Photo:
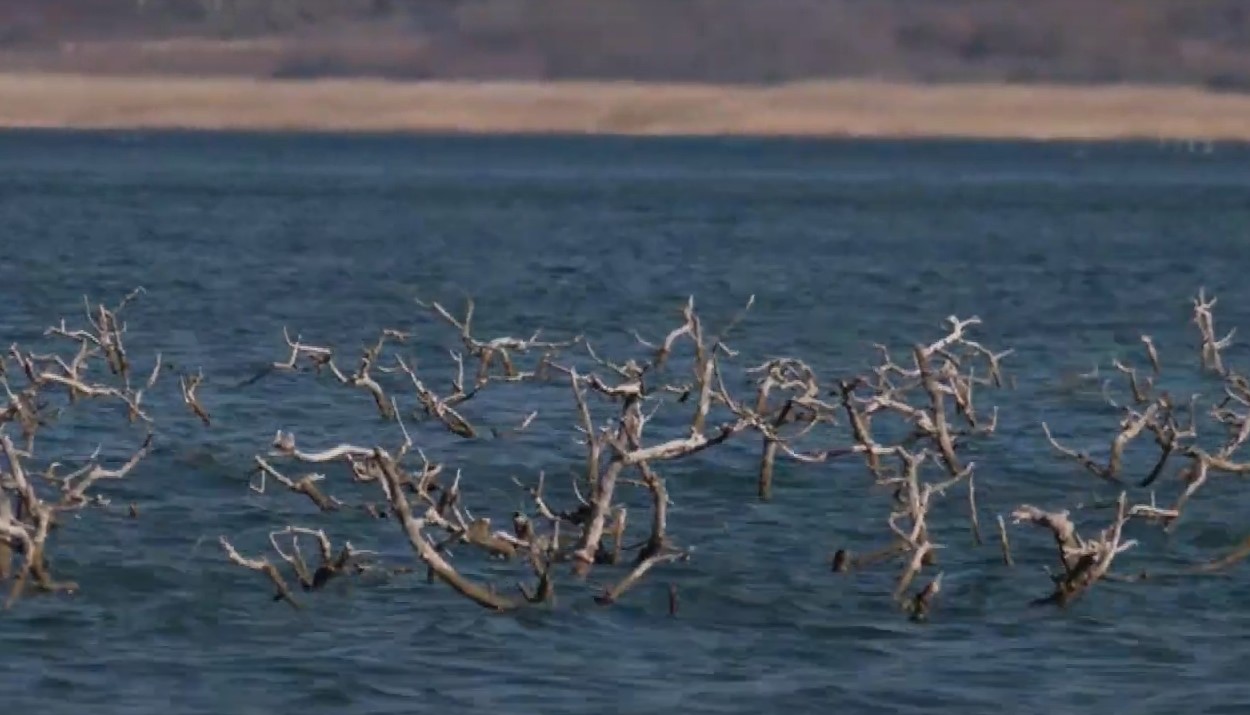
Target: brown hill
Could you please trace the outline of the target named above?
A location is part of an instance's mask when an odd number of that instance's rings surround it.
[[[1005,81],[1175,83],[1230,89],[1250,89],[1250,3],[1240,0],[853,0],[0,0],[0,71],[43,70],[88,73],[231,75],[270,77],[372,76],[398,78],[616,79],[749,83],[847,77],[931,81]]]

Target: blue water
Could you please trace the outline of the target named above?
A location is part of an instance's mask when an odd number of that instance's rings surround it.
[[[62,316],[80,322],[83,296],[112,303],[137,285],[147,291],[123,313],[136,370],[148,370],[158,350],[170,366],[145,400],[157,424],[157,449],[127,480],[100,485],[111,504],[69,516],[51,540],[53,572],[82,586],[74,596],[30,596],[0,615],[0,691],[6,713],[547,713],[617,712],[1214,713],[1250,709],[1246,566],[1203,578],[1100,584],[1068,610],[1030,607],[1057,563],[1048,533],[1013,525],[1014,568],[1000,563],[993,519],[1023,503],[1066,509],[1089,536],[1111,516],[1087,506],[1116,492],[1049,450],[1038,424],[1102,459],[1119,417],[1080,374],[1117,356],[1143,366],[1142,332],[1159,344],[1170,390],[1219,395],[1219,384],[1199,380],[1189,300],[1201,286],[1218,296],[1217,328],[1250,325],[1250,148],[1218,144],[1209,153],[1172,145],[280,136],[20,132],[0,135],[0,337],[43,350],[42,330]],[[243,386],[264,364],[286,358],[281,329],[342,350],[346,368],[381,327],[414,331],[408,353],[435,390],[446,390],[456,335],[419,308],[416,297],[458,307],[474,297],[480,335],[585,334],[602,353],[633,357],[632,328],[655,340],[675,324],[689,294],[710,326],[722,325],[753,294],[757,300],[732,342],[740,364],[793,353],[830,378],[863,369],[878,341],[899,348],[939,336],[946,315],[980,315],[979,340],[1017,350],[1007,363],[1016,389],[979,392],[980,407],[1000,406],[999,434],[974,448],[984,547],[971,542],[962,490],[935,507],[932,525],[945,581],[930,622],[913,623],[889,600],[897,563],[836,575],[827,564],[837,547],[863,553],[888,544],[889,494],[872,488],[861,464],[779,465],[773,500],[755,498],[758,439],[749,438],[666,468],[672,538],[694,552],[690,562],[659,566],[615,607],[598,607],[591,597],[622,570],[600,565],[585,584],[562,578],[555,607],[492,615],[420,574],[346,578],[301,598],[302,611],[272,601],[264,577],[227,564],[216,541],[224,533],[248,556],[266,553],[268,532],[292,524],[321,528],[396,567],[417,563],[398,526],[352,508],[324,515],[293,493],[248,491],[250,462],[284,428],[309,448],[341,442],[397,445],[397,428],[379,419],[367,395],[309,375],[276,374]],[[466,507],[500,526],[529,502],[511,480],[548,475],[548,498],[565,507],[582,461],[568,389],[559,385],[491,387],[463,410],[478,426],[508,428],[536,408],[536,423],[515,438],[462,441],[427,421],[407,424],[430,458],[461,470]],[[1174,534],[1134,523],[1138,547],[1120,557],[1117,571],[1164,570],[1217,557],[1246,536],[1250,489],[1241,478],[1217,476],[1195,497]],[[76,464],[94,449],[123,460],[143,435],[107,404],[81,404],[40,433],[34,465]],[[463,546],[453,556],[464,572],[511,593],[524,567],[485,561]],[[183,408],[174,375],[203,368],[207,430]],[[328,468],[326,490],[347,502],[382,501],[379,489]],[[625,486],[632,536],[646,536],[646,492]],[[649,431],[673,435],[689,404],[662,411]],[[1162,505],[1178,493],[1177,462],[1154,488]],[[1144,437],[1127,470],[1147,472],[1157,453]],[[1233,366],[1247,361],[1243,342],[1226,353]],[[679,613],[667,614],[668,585],[679,592]],[[613,406],[595,403],[596,420],[609,420]],[[413,394],[391,380],[406,407]]]

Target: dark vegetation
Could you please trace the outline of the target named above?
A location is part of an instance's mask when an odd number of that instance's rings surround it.
[[[995,439],[999,410],[985,405],[998,391],[1014,389],[1007,351],[974,340],[980,319],[948,317],[942,329],[904,349],[880,346],[862,371],[822,376],[795,355],[742,355],[733,344],[753,303],[711,327],[688,301],[664,337],[636,335],[632,355],[607,356],[595,349],[592,335],[491,337],[478,332],[472,301],[455,314],[438,303],[419,304],[427,321],[412,333],[380,328],[377,339],[350,354],[286,333],[284,353],[243,385],[291,372],[295,389],[327,389],[375,410],[378,421],[367,442],[311,444],[279,429],[266,452],[253,456],[251,489],[267,500],[298,500],[322,527],[273,524],[268,552],[236,549],[229,534],[219,536],[222,558],[263,575],[274,599],[298,608],[329,582],[368,572],[389,577],[412,570],[333,536],[346,512],[373,516],[380,534],[403,535],[423,576],[490,610],[554,607],[587,598],[607,608],[659,573],[697,556],[670,518],[668,480],[678,462],[696,462],[733,445],[750,449],[739,469],[720,469],[720,478],[750,480],[759,500],[772,498],[775,465],[782,460],[822,471],[828,479],[858,480],[880,518],[875,536],[837,548],[804,542],[827,561],[830,579],[887,569],[894,573],[888,596],[913,620],[929,618],[941,591],[942,567],[957,549],[1001,553],[1002,569],[1017,568],[1011,540],[1043,535],[1052,546],[1050,583],[1025,563],[1017,574],[1038,581],[1035,605],[1068,607],[1100,582],[1197,578],[1235,566],[1250,553],[1250,544],[1228,545],[1207,561],[1150,573],[1116,568],[1124,551],[1149,551],[1138,564],[1157,555],[1128,534],[1182,526],[1184,509],[1211,482],[1250,472],[1239,453],[1250,439],[1250,382],[1221,355],[1234,336],[1217,332],[1214,300],[1201,293],[1192,300],[1194,351],[1172,362],[1144,335],[1137,351],[1108,365],[1109,378],[1091,375],[1120,419],[1107,427],[1105,456],[1080,452],[1056,440],[1045,423],[1032,434],[1093,484],[1110,485],[1117,496],[1101,503],[1004,505],[997,514],[977,502],[977,455]],[[144,396],[172,384],[158,352],[150,363],[126,342],[125,309],[138,290],[115,308],[89,304],[79,325],[63,320],[45,331],[46,346],[11,345],[0,381],[7,403],[0,415],[0,579],[7,582],[9,606],[27,594],[72,592],[79,587],[55,566],[62,520],[109,507],[110,481],[143,477],[145,461],[162,427],[146,410]],[[530,473],[502,495],[453,464],[430,459],[420,444],[449,433],[459,445],[485,440],[506,455],[512,440],[534,430],[579,465],[571,480]],[[81,461],[40,447],[68,411],[115,408],[136,429],[133,439]],[[212,430],[218,416],[198,395],[205,375],[182,371],[176,388],[196,429]],[[492,395],[528,389],[523,418],[491,408]],[[1173,394],[1164,384],[1197,369],[1207,396]],[[412,358],[415,345],[430,340],[449,349],[442,364]],[[508,581],[478,575],[487,562],[515,568]],[[485,514],[502,503],[511,523],[494,525]],[[679,593],[668,585],[669,613],[677,614]],[[131,504],[127,514],[142,521],[141,509]],[[1010,537],[1010,523],[1027,527]],[[310,539],[317,556],[303,556]]]
[[[0,4],[0,68],[89,72],[209,74],[292,77],[373,76],[409,79],[447,78],[618,79],[754,83],[837,77],[873,77],[926,81],[1028,81],[1179,83],[1233,90],[1250,88],[1250,7],[1242,0],[875,0],[259,0],[10,0]]]

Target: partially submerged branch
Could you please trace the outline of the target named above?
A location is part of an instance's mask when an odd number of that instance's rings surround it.
[[[267,454],[255,456],[251,491],[267,495],[270,482],[311,501],[324,520],[358,512],[330,494],[380,488],[388,509],[352,499],[379,518],[394,517],[427,577],[483,608],[503,612],[566,599],[560,579],[601,568],[607,575],[591,595],[599,604],[614,604],[658,566],[691,558],[670,492],[681,502],[683,471],[678,467],[742,438],[751,440],[753,490],[764,501],[780,491],[778,462],[836,473],[852,463],[866,490],[884,490],[890,501],[878,514],[881,531],[863,555],[840,549],[831,569],[848,573],[885,563],[891,571],[891,596],[915,621],[930,618],[944,579],[936,565],[954,543],[951,523],[969,524],[976,546],[984,545],[977,498],[993,500],[1000,471],[974,471],[985,452],[978,447],[996,433],[998,412],[985,396],[1012,382],[1002,369],[1012,350],[997,350],[973,339],[981,319],[948,317],[941,332],[895,352],[878,345],[875,362],[855,374],[825,375],[795,356],[774,356],[742,366],[726,339],[754,304],[753,298],[715,335],[689,298],[681,308],[679,321],[652,343],[636,333],[635,357],[618,360],[578,336],[566,342],[508,336],[488,338],[475,332],[473,301],[457,316],[438,303],[420,304],[455,333],[446,380],[417,358],[386,354],[390,345],[411,345],[411,334],[384,329],[347,373],[335,361],[342,354],[283,332],[289,355],[272,370],[324,372],[340,385],[369,393],[377,410],[404,438],[398,449],[348,442],[317,451],[301,450],[291,432],[277,431]],[[73,347],[73,355],[45,355],[14,344],[0,364],[0,427],[6,464],[0,471],[0,578],[14,580],[10,602],[28,590],[52,591],[73,588],[52,578],[46,552],[59,514],[108,501],[96,488],[132,474],[152,451],[160,401],[143,399],[161,372],[161,354],[142,388],[133,390],[120,313],[118,308],[88,308],[89,326],[80,330],[63,321],[46,332],[50,341]],[[1194,304],[1204,370],[1222,378],[1223,400],[1203,413],[1197,398],[1175,403],[1162,382],[1162,362],[1152,337],[1142,336],[1150,369],[1117,359],[1108,375],[1126,381],[1130,397],[1111,401],[1121,416],[1104,459],[1067,447],[1042,422],[1042,432],[1055,451],[1117,487],[1179,484],[1176,501],[1130,505],[1126,490],[1115,504],[1115,518],[1094,537],[1083,538],[1070,511],[1020,505],[1011,517],[1050,532],[1062,567],[1051,594],[1038,602],[1067,606],[1108,578],[1115,558],[1136,544],[1123,533],[1130,519],[1174,528],[1185,506],[1215,474],[1250,475],[1250,462],[1238,453],[1250,437],[1250,383],[1228,365],[1222,353],[1233,336],[1214,333],[1213,300],[1200,293]],[[543,470],[520,506],[479,505],[470,472],[432,463],[417,444],[422,427],[472,440],[485,432],[502,437],[528,430],[524,440],[540,440],[554,411],[534,402],[549,374],[566,376],[578,465],[570,494],[553,493]],[[34,438],[68,404],[119,405],[148,428],[146,441],[123,463],[106,469],[96,453],[68,475],[56,464],[35,469]],[[367,569],[349,542],[335,550],[324,530],[290,526],[270,533],[273,556],[245,558],[223,536],[219,541],[229,563],[264,574],[280,599],[298,608],[295,590],[314,591],[342,575]],[[182,403],[207,427],[214,421],[196,393],[205,379],[202,371],[179,378]],[[474,572],[472,559],[489,560],[493,569],[520,568],[503,594]],[[526,384],[501,420],[490,420],[488,394]],[[1148,474],[1132,460],[1143,435],[1152,436],[1159,454]],[[1014,564],[1004,518],[997,518],[1003,563]],[[10,423],[27,441],[21,450],[3,431]],[[1245,556],[1239,549],[1210,567],[1227,568]],[[104,361],[113,377],[90,372],[95,358]],[[406,416],[428,417],[409,434]],[[586,348],[557,358],[559,351],[581,344]],[[318,556],[304,556],[310,539]],[[293,477],[301,466],[318,471]]]
[[[1122,492],[1117,501],[1117,513],[1114,521],[1095,538],[1087,540],[1081,538],[1067,512],[1046,512],[1028,505],[1021,506],[1012,514],[1016,523],[1030,523],[1050,530],[1058,548],[1063,573],[1055,577],[1055,591],[1049,596],[1036,600],[1036,604],[1053,603],[1063,608],[1081,596],[1106,575],[1115,557],[1136,545],[1136,540],[1122,540],[1123,527],[1130,518],[1126,494]]]

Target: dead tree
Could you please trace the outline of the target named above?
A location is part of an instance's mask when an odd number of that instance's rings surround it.
[[[776,490],[777,463],[829,466],[831,478],[843,478],[843,464],[864,464],[865,488],[890,494],[883,525],[888,542],[860,555],[839,548],[831,570],[849,574],[884,563],[899,567],[890,596],[914,621],[929,619],[945,583],[937,555],[957,545],[935,514],[961,508],[976,546],[984,545],[976,488],[995,477],[968,458],[970,444],[996,435],[998,408],[982,404],[987,392],[1015,385],[1003,368],[1012,351],[988,347],[972,336],[981,319],[949,316],[939,337],[912,345],[902,360],[878,345],[876,361],[856,374],[823,376],[798,357],[778,355],[742,368],[726,339],[753,301],[716,334],[707,330],[692,297],[681,309],[680,322],[655,343],[633,333],[642,352],[622,361],[599,351],[581,336],[566,341],[476,336],[472,300],[459,318],[437,303],[420,304],[454,332],[456,347],[447,351],[453,375],[445,384],[430,376],[430,366],[403,355],[384,356],[383,338],[369,349],[353,378],[334,367],[333,351],[286,337],[291,356],[278,367],[293,369],[303,362],[329,370],[340,383],[366,389],[404,437],[398,449],[347,443],[316,451],[301,450],[292,434],[279,431],[269,454],[255,458],[261,492],[267,479],[309,499],[328,518],[349,504],[329,494],[362,484],[380,489],[386,513],[372,506],[370,514],[393,517],[428,577],[483,608],[502,611],[556,603],[556,594],[585,587],[591,570],[608,575],[591,587],[590,598],[603,605],[615,604],[660,566],[690,559],[692,551],[678,546],[669,511],[676,465],[743,436],[759,441],[759,460],[752,472],[758,497],[768,501]],[[1091,539],[1080,536],[1071,510],[1047,511],[1025,504],[1010,512],[1013,520],[1049,529],[1058,548],[1060,566],[1052,593],[1036,602],[1068,607],[1101,580],[1127,580],[1112,571],[1117,557],[1136,544],[1123,533],[1130,519],[1174,527],[1184,505],[1214,473],[1250,474],[1237,451],[1250,436],[1250,385],[1219,356],[1231,336],[1214,338],[1213,301],[1201,294],[1195,303],[1205,370],[1223,379],[1224,400],[1202,412],[1197,396],[1178,402],[1166,388],[1160,350],[1150,336],[1141,336],[1149,369],[1116,359],[1113,374],[1125,379],[1130,397],[1121,404],[1103,389],[1121,417],[1105,459],[1065,447],[1043,422],[1042,432],[1055,451],[1107,483],[1123,488],[1112,522]],[[510,509],[510,524],[501,529],[468,505],[480,497],[471,474],[431,462],[409,434],[404,415],[415,415],[439,429],[472,440],[486,433],[475,396],[511,385],[545,382],[562,374],[574,406],[574,428],[582,451],[568,509],[557,503],[545,471],[531,487],[516,478],[531,503],[525,510]],[[470,572],[472,557],[517,565],[515,590],[498,588]],[[1179,482],[1183,490],[1172,507],[1130,502],[1127,489]],[[266,573],[282,598],[296,590],[266,561],[227,554],[238,565]],[[1159,450],[1152,469],[1139,473],[1129,451],[1150,434]],[[294,549],[278,549],[274,552],[291,567],[298,588],[316,580]],[[655,416],[676,409],[685,412],[680,431],[664,434]],[[1016,564],[1002,515],[997,519],[1002,563]],[[288,478],[279,460],[310,466],[314,473]],[[543,410],[532,410],[515,430],[488,429],[497,436],[528,428]],[[647,517],[629,500],[631,487],[644,490]],[[16,392],[8,409],[17,418],[29,411]],[[742,380],[751,385],[739,394],[727,387]],[[412,392],[385,380],[406,378]],[[576,578],[562,584],[560,563]],[[336,474],[349,475],[350,480],[330,488]],[[1224,432],[1219,445],[1199,441]],[[519,364],[533,352],[537,364]]]
[[[371,552],[357,551],[349,541],[340,549],[336,551],[324,530],[290,526],[284,529],[270,533],[269,538],[273,551],[290,566],[301,589],[307,592],[322,589],[333,579],[348,573],[361,573],[374,567],[363,558]],[[286,579],[278,568],[264,558],[247,558],[242,556],[224,536],[219,538],[219,543],[231,562],[244,568],[264,574],[275,587],[274,601],[283,600],[296,609],[301,607]],[[315,569],[310,569],[301,551],[299,538],[303,536],[314,538],[318,544],[319,562]],[[279,542],[279,536],[289,537],[289,545],[285,550]]]
[[[1116,556],[1136,545],[1136,540],[1123,540],[1123,527],[1131,517],[1127,502],[1126,494],[1122,492],[1117,501],[1117,513],[1111,525],[1101,531],[1097,537],[1088,540],[1081,537],[1067,512],[1047,512],[1029,505],[1020,506],[1012,515],[1016,523],[1026,522],[1050,530],[1054,538],[1063,572],[1052,577],[1056,589],[1048,596],[1035,600],[1034,605],[1054,604],[1064,607],[1076,600],[1107,574]]]
[[[118,316],[143,290],[138,288],[112,309],[101,303],[93,307],[85,297],[87,328],[72,328],[64,318],[43,333],[53,346],[67,341],[75,346],[72,356],[54,352],[38,352],[12,343],[6,356],[0,358],[0,386],[8,400],[0,415],[0,544],[0,580],[12,580],[6,604],[11,605],[28,592],[76,592],[78,584],[53,578],[48,555],[55,530],[64,513],[110,504],[100,484],[129,477],[151,451],[154,439],[153,420],[141,404],[145,392],[154,388],[160,373],[161,358],[159,354],[144,385],[132,386],[132,362],[125,345],[126,325]],[[105,467],[100,445],[80,466],[62,474],[60,459],[42,457],[36,447],[39,432],[54,428],[58,417],[67,410],[107,406],[113,404],[123,405],[128,421],[141,421],[147,434],[138,448],[117,466]],[[96,360],[103,360],[112,379],[107,382],[95,381],[89,376]],[[21,431],[23,445],[19,448],[9,433],[12,425]]]

